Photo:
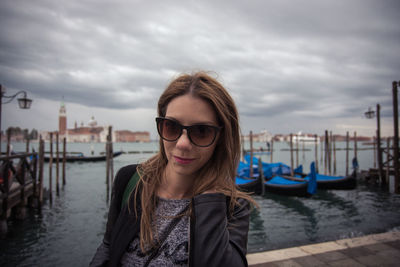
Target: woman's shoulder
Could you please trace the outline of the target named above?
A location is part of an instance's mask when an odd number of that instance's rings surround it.
[[[119,188],[125,188],[126,184],[128,183],[130,179],[136,171],[138,165],[136,164],[132,164],[120,168],[119,171],[118,171],[114,181],[114,187]]]

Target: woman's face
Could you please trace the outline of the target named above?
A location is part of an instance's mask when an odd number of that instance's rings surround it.
[[[174,175],[185,176],[189,176],[192,178],[197,171],[206,164],[213,154],[218,138],[218,134],[212,145],[205,147],[200,147],[193,144],[189,139],[186,130],[184,129],[181,136],[177,140],[172,142],[163,140],[164,149],[168,160],[167,173]],[[199,98],[187,94],[175,98],[168,104],[165,117],[175,120],[184,126],[190,126],[196,124],[204,124],[218,126],[216,114],[211,105],[207,102]]]

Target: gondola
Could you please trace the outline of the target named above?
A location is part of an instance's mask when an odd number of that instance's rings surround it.
[[[262,189],[261,184],[262,184],[259,177],[257,178],[250,178],[236,177],[235,180],[236,185],[238,186],[240,190],[250,193],[259,194],[261,194]]]
[[[328,190],[332,189],[333,190],[351,190],[356,188],[357,184],[357,177],[356,177],[358,166],[358,162],[356,158],[352,159],[353,171],[351,175],[345,176],[333,176],[320,174],[316,173],[317,188],[319,189]],[[306,180],[309,180],[309,178],[305,173],[304,175],[300,169],[297,173],[295,170],[296,175]]]
[[[269,180],[264,183],[266,193],[267,192],[269,192],[283,195],[294,196],[305,196],[309,195],[307,192],[308,185],[308,181],[302,180],[304,181],[299,181],[290,179],[290,177],[286,176],[287,177],[283,176],[276,175]]]
[[[269,192],[283,195],[296,196],[308,196],[314,194],[316,190],[315,174],[315,167],[313,162],[311,167],[314,171],[310,173],[309,177],[313,177],[308,181],[302,178],[290,177],[290,167],[282,163],[275,163],[271,164],[265,163],[261,163],[263,174],[265,178],[264,187],[266,192]],[[261,193],[262,189],[259,175],[258,164],[258,159],[253,157],[253,178],[245,178],[250,176],[249,172],[250,166],[248,163],[240,162],[237,172],[236,183],[240,188],[250,192]],[[249,157],[247,157],[245,161],[250,162]],[[301,171],[302,167],[295,170],[297,171]]]
[[[262,189],[261,185],[262,183],[259,176],[257,166],[253,166],[253,174],[251,178],[250,175],[250,165],[241,161],[237,169],[237,175],[235,179],[235,182],[238,188],[243,191],[251,193],[260,194]]]
[[[356,188],[357,184],[356,175],[356,171],[354,170],[352,174],[347,176],[333,176],[318,174],[316,174],[317,188],[320,189],[327,190],[331,189],[340,190],[351,190]],[[308,180],[308,176],[303,179]]]
[[[315,164],[316,163],[312,162],[310,167],[311,171],[309,175],[304,178],[293,177],[286,175],[282,175],[278,174],[274,176],[268,180],[264,182],[265,191],[268,192],[285,195],[294,196],[299,196],[303,197],[310,196],[316,193],[317,184],[316,181],[316,177]]]
[[[66,162],[94,162],[105,161],[106,159],[106,155],[94,156],[84,156],[83,154],[79,154],[77,155],[67,155],[66,158]],[[118,151],[113,153],[113,157],[116,157],[122,154],[122,151]],[[50,158],[49,156],[45,156],[44,159],[45,162],[49,162]],[[62,155],[60,155],[59,158],[60,161],[64,160],[63,159]],[[55,162],[56,158],[56,157],[53,156],[53,162]]]

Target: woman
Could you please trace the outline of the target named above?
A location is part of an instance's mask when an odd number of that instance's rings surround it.
[[[240,134],[237,109],[231,97],[219,82],[205,73],[200,72],[192,75],[182,75],[171,82],[160,98],[158,104],[157,130],[160,136],[160,149],[159,153],[140,165],[126,166],[119,171],[114,182],[112,197],[105,236],[92,261],[90,266],[247,266],[246,256],[247,238],[249,223],[249,203],[255,203],[248,195],[237,190],[235,183],[236,168],[240,157]]]

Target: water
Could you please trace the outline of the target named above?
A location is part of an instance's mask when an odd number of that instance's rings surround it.
[[[75,163],[67,164],[67,185],[60,188],[60,196],[53,195],[53,204],[46,202],[40,215],[35,209],[30,211],[27,218],[23,221],[9,220],[9,231],[5,239],[0,240],[0,266],[87,266],[102,238],[105,228],[108,208],[105,178],[105,162],[79,164]],[[260,210],[254,210],[251,215],[248,248],[249,252],[254,252],[295,246],[394,230],[400,230],[400,196],[360,183],[354,191],[320,191],[311,198],[286,197],[269,194],[255,197],[260,206]],[[124,165],[141,162],[152,154],[124,154],[114,159],[115,172]],[[114,145],[114,150],[134,151],[157,150],[157,143],[142,144],[138,143],[118,143]],[[95,155],[104,150],[104,144],[81,144],[68,144],[68,151],[81,151],[88,155],[93,148]],[[290,165],[290,152],[280,150],[288,147],[286,143],[274,143],[274,162],[280,161]],[[360,169],[367,169],[373,166],[373,150],[360,150],[358,154]],[[301,151],[299,155],[299,164],[303,164],[306,172],[309,172],[309,163],[315,159],[314,146],[306,146],[312,150],[305,152],[304,159]],[[337,174],[345,174],[345,151],[337,151]],[[15,151],[22,151],[26,145],[17,143],[13,145]],[[48,187],[48,165],[45,163],[45,186]],[[269,162],[269,155],[263,155],[262,160]],[[266,145],[261,143],[254,143],[255,148]],[[337,147],[345,147],[345,143],[338,143]],[[53,166],[53,177],[55,177],[55,167]],[[317,154],[320,162],[320,149]],[[320,172],[324,171],[320,164]],[[354,152],[350,151],[351,159]]]

